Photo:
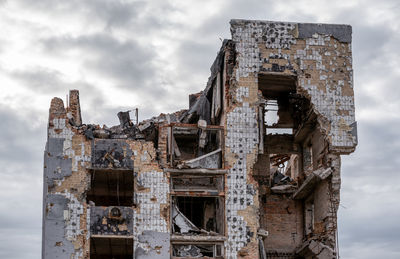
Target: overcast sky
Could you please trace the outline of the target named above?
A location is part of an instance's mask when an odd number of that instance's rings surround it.
[[[55,96],[65,99],[69,89],[79,89],[84,123],[117,125],[117,111],[138,107],[140,119],[188,107],[188,94],[204,89],[209,73],[209,69],[224,38],[230,38],[229,19],[236,18],[282,21],[351,24],[353,28],[353,49],[356,113],[359,129],[359,145],[356,152],[342,159],[342,178],[341,205],[339,213],[339,241],[341,259],[400,259],[400,155],[400,114],[400,55],[400,2],[396,0],[334,1],[289,0],[281,1],[256,0],[182,1],[159,0],[138,1],[96,0],[0,0],[0,220],[0,258],[39,259],[41,252],[41,228],[43,156],[50,99]]]

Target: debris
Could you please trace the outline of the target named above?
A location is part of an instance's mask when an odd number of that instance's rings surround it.
[[[199,146],[200,148],[204,148],[205,147],[207,143],[206,144],[207,138],[207,130],[206,132],[207,126],[207,122],[204,120],[199,120],[198,122],[198,126],[200,130],[199,142]]]
[[[93,135],[97,138],[100,138],[105,139],[109,138],[110,134],[110,131],[103,129],[97,129],[93,131]]]
[[[140,124],[138,127],[138,129],[142,132],[151,126],[153,124],[149,121],[147,121],[143,124]]]
[[[198,258],[203,256],[203,255],[198,247],[193,245],[179,245],[181,246],[176,246],[175,251],[175,256],[180,257],[191,257]]]
[[[272,182],[274,186],[275,185],[280,184],[285,184],[292,181],[293,180],[289,178],[291,177],[285,175],[278,171],[275,171]]]
[[[273,186],[271,189],[272,193],[282,194],[287,193],[287,194],[292,193],[293,193],[298,189],[295,186],[287,184],[283,184],[285,185],[281,185]]]
[[[204,120],[199,120],[197,125],[199,126],[197,127],[203,130],[206,130],[207,126],[207,122]]]
[[[258,228],[257,235],[263,238],[269,237],[267,236],[269,235],[268,231],[265,230],[260,228],[259,230]]]
[[[173,204],[172,207],[172,219],[174,224],[179,228],[178,231],[183,234],[193,232],[200,232],[199,228],[198,228],[185,216],[179,210],[176,204]]]
[[[51,103],[48,125],[48,141],[45,152],[44,188],[43,253],[47,258],[62,257],[162,259],[172,257],[235,258],[296,258],[303,255],[308,258],[330,258],[337,250],[337,211],[340,200],[340,155],[353,152],[357,142],[353,92],[350,42],[339,42],[336,37],[351,36],[351,27],[344,25],[315,25],[279,22],[231,20],[232,40],[224,40],[217,58],[211,68],[211,73],[204,91],[190,96],[188,109],[158,116],[138,122],[138,109],[118,112],[118,125],[108,127],[90,124],[82,124],[78,91],[72,92],[69,105],[56,98]],[[306,243],[303,254],[295,252]],[[55,242],[62,242],[62,247],[54,246]]]
[[[259,258],[262,259],[267,259],[266,254],[266,253],[263,240],[261,237],[258,237],[259,247]]]
[[[290,160],[290,155],[285,154],[281,154],[279,155],[275,155],[270,158],[271,161],[271,165],[276,166],[278,166]]]
[[[173,150],[176,157],[179,158],[181,155],[181,153],[177,144],[174,136],[173,135],[171,136],[172,140]]]
[[[104,160],[110,161],[108,162],[111,163],[113,167],[119,167],[121,166],[119,161],[118,160],[114,158],[112,154],[113,154],[115,149],[110,150],[112,151],[107,152],[104,156]]]
[[[95,128],[94,125],[89,124],[84,131],[84,134],[86,138],[90,140],[94,139],[94,132]]]
[[[222,150],[220,148],[216,150],[196,158],[190,160],[184,161],[183,161],[176,167],[181,168],[205,168],[216,169],[220,168],[220,164],[221,154]]]
[[[134,125],[133,124],[130,119],[129,111],[123,112],[121,111],[117,114],[119,119],[121,128],[125,129],[130,127]]]

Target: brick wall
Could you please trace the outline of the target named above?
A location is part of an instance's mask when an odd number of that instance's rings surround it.
[[[284,195],[280,195],[268,194],[264,200],[261,208],[262,218],[261,227],[267,230],[269,234],[265,241],[265,249],[269,251],[286,252],[291,253],[301,244],[303,235],[303,207],[301,201],[295,201]]]

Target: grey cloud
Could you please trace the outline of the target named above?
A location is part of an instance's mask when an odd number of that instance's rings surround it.
[[[121,25],[129,22],[133,18],[142,10],[146,3],[145,1],[131,2],[121,1],[91,0],[84,1],[74,0],[67,1],[59,0],[43,0],[39,1],[19,0],[20,4],[27,8],[40,12],[44,13],[52,14],[56,13],[57,14],[65,15],[72,12],[75,13],[80,13],[92,19],[96,18],[106,22],[107,26]]]
[[[63,80],[64,75],[59,71],[43,67],[38,67],[30,69],[9,72],[9,75],[20,82],[28,90],[32,90],[37,94],[49,96],[49,104],[52,96],[63,97],[72,89],[78,89],[80,93],[83,121],[85,123],[105,124],[109,126],[118,125],[118,120],[116,115],[119,111],[134,108],[141,106],[140,103],[132,104],[132,107],[112,106],[107,106],[107,101],[101,90],[94,86],[88,83],[83,81],[67,82]],[[5,127],[4,133],[10,134],[8,140],[17,139],[17,134],[20,134],[27,129],[32,130],[26,122],[10,115],[13,111],[2,109],[0,105],[0,115],[3,119],[3,127]],[[154,106],[142,106],[140,110],[140,114],[142,119],[151,117],[158,114]],[[148,98],[147,103],[155,102],[156,97],[149,97],[143,96],[144,99]],[[32,132],[32,134],[37,134],[44,133],[46,129],[42,129],[42,132]],[[120,90],[122,96],[125,90]],[[28,156],[31,152],[25,151]],[[138,93],[143,91],[139,88]],[[14,140],[13,144],[16,144]]]
[[[377,100],[376,96],[375,96],[370,93],[363,91],[358,91],[358,86],[356,82],[356,87],[355,91],[356,97],[356,103],[357,107],[365,108],[372,107],[377,107],[381,104],[379,100]],[[357,76],[358,78],[358,73]]]
[[[40,258],[41,250],[41,240],[40,235],[37,235],[41,228],[31,231],[19,228],[17,228],[10,230],[2,230],[2,235],[0,238],[0,257],[3,258],[26,259],[27,258]],[[29,216],[30,211],[21,211],[19,212]],[[17,246],[16,243],[22,244]]]
[[[44,93],[60,93],[61,90],[68,89],[68,84],[61,79],[62,73],[59,71],[43,67],[34,67],[34,68],[23,70],[19,70],[8,72],[12,77],[19,81],[28,88],[30,88],[33,90]]]
[[[195,73],[206,74],[204,78],[206,79],[209,73],[210,67],[214,60],[222,42],[214,40],[214,44],[206,42],[204,43],[200,42],[195,39],[190,39],[180,43],[179,48],[177,55],[180,64],[183,69],[182,74],[186,74],[185,78],[188,78],[187,74],[193,71],[197,71]],[[215,43],[220,43],[217,48]]]
[[[38,1],[22,0],[18,0],[21,7],[29,9],[33,12],[39,13],[43,15],[59,15],[64,16],[72,13],[80,17],[79,19],[88,23],[96,21],[104,25],[103,29],[110,30],[117,29],[129,31],[133,33],[137,31],[144,33],[166,27],[172,28],[180,25],[168,19],[169,14],[180,12],[180,10],[174,6],[168,1],[126,1],[116,0],[112,1],[104,0],[85,0],[87,1],[73,0],[66,1],[58,0],[44,0]]]
[[[389,29],[389,28],[382,25],[370,25],[355,23],[353,26],[353,46],[355,57],[360,64],[371,63],[375,62],[380,56],[382,54],[382,50],[386,47],[387,42],[391,39],[391,36],[394,32]]]
[[[1,228],[0,247],[0,258],[39,258],[40,252],[41,210],[42,172],[43,150],[46,136],[46,128],[44,123],[39,127],[32,126],[32,121],[28,121],[23,119],[28,112],[22,109],[17,112],[1,104],[0,107],[0,116],[1,120],[0,127],[0,158],[1,156],[0,165],[2,169],[0,172],[1,183],[0,216]],[[37,112],[33,111],[32,119],[38,118]],[[15,243],[24,244],[23,248]]]
[[[40,95],[48,97],[49,101],[48,105],[50,105],[50,101],[52,97],[61,97],[63,100],[70,90],[77,89],[81,92],[82,105],[87,108],[82,111],[84,118],[87,113],[91,114],[92,113],[101,112],[102,107],[105,105],[106,101],[103,95],[103,92],[93,85],[84,81],[66,81],[65,75],[60,71],[44,67],[34,67],[32,68],[27,68],[24,70],[7,71],[1,70],[7,75],[20,82],[20,87],[24,88],[28,91],[33,91],[35,95]],[[20,111],[25,115],[26,111]],[[9,125],[11,130],[11,125]]]
[[[204,20],[203,24],[200,27],[198,33],[203,36],[223,37],[230,38],[229,25],[229,21],[232,19],[276,20],[285,20],[288,14],[277,11],[276,2],[271,0],[266,1],[250,0],[245,1],[241,0],[233,0],[231,1],[224,1],[220,11]],[[312,22],[316,20],[315,16],[308,15],[300,12],[296,12],[295,15],[290,17],[290,21],[296,22],[301,21]],[[290,3],[286,4],[290,6]]]
[[[0,127],[1,137],[0,151],[1,163],[5,168],[9,167],[6,163],[17,163],[23,159],[24,169],[28,169],[34,161],[41,160],[41,153],[37,153],[36,147],[39,146],[44,147],[45,125],[41,128],[33,128],[28,121],[25,121],[21,118],[12,110],[0,105],[0,116],[1,120]],[[24,113],[24,110],[21,110],[20,113]],[[25,172],[15,172],[18,173],[27,173]]]
[[[400,188],[393,188],[393,182],[398,182],[400,178],[396,173],[389,177],[386,170],[379,168],[375,171],[376,177],[372,177],[363,174],[362,168],[359,168],[360,176],[350,178],[345,174],[343,174],[342,181],[342,193],[341,203],[345,205],[339,209],[339,234],[341,253],[341,257],[346,258],[356,258],[375,259],[378,253],[381,258],[396,259],[400,253],[400,250],[397,244],[400,242],[398,218],[400,217],[400,209],[397,205],[398,203],[397,198],[400,194]],[[363,185],[362,189],[353,187]],[[344,168],[347,174],[352,172]],[[365,181],[360,181],[360,179],[365,179]],[[397,253],[397,257],[393,255]]]
[[[371,210],[375,210],[379,209],[383,215],[391,215],[389,216],[378,218],[372,218],[355,213],[355,210],[349,209],[349,213],[353,212],[355,215],[354,216],[348,215],[345,211],[342,216],[347,218],[345,222],[347,222],[340,225],[349,234],[342,236],[342,241],[348,243],[356,242],[358,240],[363,240],[363,242],[370,244],[384,242],[389,242],[400,243],[400,237],[398,234],[400,230],[400,227],[397,223],[400,216],[400,211],[398,208],[394,209],[389,209],[385,207],[371,207]],[[368,202],[366,202],[362,205],[368,206]],[[397,204],[390,204],[391,206],[395,206]],[[372,220],[373,224],[370,224]]]
[[[341,257],[353,259],[363,258],[368,259],[374,259],[378,255],[383,258],[393,259],[398,258],[400,251],[397,245],[400,241],[398,219],[400,215],[400,208],[396,197],[400,196],[400,188],[395,183],[400,181],[398,170],[400,163],[397,153],[400,148],[400,142],[398,138],[398,128],[400,124],[396,119],[382,119],[368,121],[362,120],[358,122],[359,128],[359,145],[356,152],[348,157],[343,157],[341,201],[342,206],[339,211],[339,239],[341,251]]]
[[[22,228],[28,233],[37,233],[41,228],[41,206],[36,205],[41,203],[40,196],[30,197],[31,202],[26,204],[20,201],[28,199],[25,192],[38,193],[42,190],[41,185],[37,180],[41,179],[39,174],[34,174],[30,176],[26,176],[23,178],[15,179],[14,182],[9,181],[8,185],[19,185],[20,187],[24,187],[23,194],[21,188],[16,188],[9,197],[2,197],[7,201],[2,201],[0,206],[4,211],[8,211],[10,213],[4,213],[0,214],[0,220],[2,223],[2,231],[14,231],[18,232],[18,229]],[[27,220],[26,216],[29,211],[30,218]]]
[[[117,86],[129,91],[137,91],[140,93],[151,91],[160,95],[165,94],[164,90],[160,85],[155,83],[154,79],[157,78],[157,73],[156,68],[153,63],[156,57],[154,52],[150,46],[142,46],[132,40],[128,40],[123,43],[105,32],[100,34],[87,35],[76,37],[64,36],[66,37],[53,37],[42,40],[44,48],[61,56],[64,51],[73,50],[78,50],[82,55],[81,60],[83,68],[102,74],[109,76],[118,82]],[[149,86],[154,87],[150,90]]]
[[[358,178],[373,177],[379,178],[383,174],[387,177],[391,177],[397,174],[397,170],[400,166],[400,158],[398,158],[397,151],[400,150],[400,141],[398,137],[398,127],[400,127],[400,123],[395,120],[382,120],[375,121],[359,121],[358,124],[359,144],[356,153],[351,155],[352,157],[356,157],[356,159],[349,159],[343,169],[353,181]]]
[[[157,108],[151,105],[143,106],[134,104],[130,107],[124,106],[108,107],[104,107],[97,106],[98,108],[85,111],[88,116],[83,118],[83,122],[88,124],[90,123],[102,125],[104,124],[110,127],[110,126],[119,125],[117,114],[120,111],[125,111],[137,108],[139,109],[139,121],[145,120],[158,115]],[[133,112],[131,115],[131,119],[133,119]],[[82,107],[82,101],[81,104]]]
[[[139,15],[139,12],[143,9],[146,4],[146,1],[131,2],[131,3],[123,1],[89,0],[91,1],[78,1],[84,4],[89,11],[91,15],[95,15],[102,20],[107,21],[107,26],[114,27],[112,26],[117,26],[126,24]]]

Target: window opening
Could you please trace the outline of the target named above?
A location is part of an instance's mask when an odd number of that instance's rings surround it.
[[[90,240],[90,259],[124,259],[133,258],[133,238],[115,238],[91,237]]]
[[[132,170],[98,170],[94,169],[90,172],[91,174],[90,189],[87,194],[87,202],[93,202],[97,206],[133,206],[133,174]]]

